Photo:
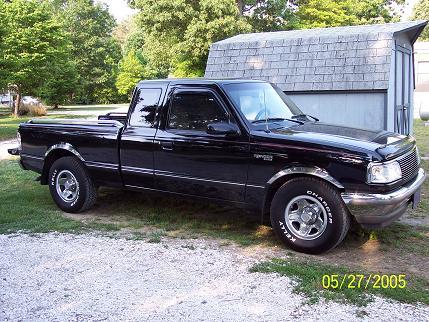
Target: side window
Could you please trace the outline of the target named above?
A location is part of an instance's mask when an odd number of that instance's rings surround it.
[[[227,115],[223,108],[219,105],[211,93],[180,93],[173,96],[170,108],[169,119],[167,126],[167,128],[172,129],[197,131],[201,131],[205,132],[209,123],[224,121],[228,121]]]
[[[138,91],[135,102],[135,106],[130,118],[130,126],[150,127],[154,127],[156,111],[159,101],[161,94],[161,89],[149,89],[143,88]]]

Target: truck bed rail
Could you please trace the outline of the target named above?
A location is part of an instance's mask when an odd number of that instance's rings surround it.
[[[113,120],[121,122],[123,124],[125,124],[127,119],[127,113],[121,112],[110,112],[108,113],[103,115],[99,115],[98,118],[98,120]]]
[[[74,125],[92,125],[108,127],[116,127],[120,128],[123,127],[123,123],[120,122],[116,120],[97,120],[75,119],[49,119],[45,118],[43,119],[33,119],[26,122],[28,124],[36,124],[47,125],[51,124]]]

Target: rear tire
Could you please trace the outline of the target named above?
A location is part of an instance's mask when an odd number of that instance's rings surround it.
[[[89,174],[82,162],[75,157],[64,157],[55,161],[52,165],[49,171],[49,188],[53,199],[59,208],[66,212],[73,213],[82,212],[90,208],[95,204],[97,196],[97,190],[89,175]]]
[[[305,177],[291,179],[279,188],[274,197],[271,204],[271,224],[278,237],[289,247],[297,251],[312,254],[319,254],[329,250],[337,246],[345,237],[350,226],[350,216],[337,190],[324,181],[313,178]]]

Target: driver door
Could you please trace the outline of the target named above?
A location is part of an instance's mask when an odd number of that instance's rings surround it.
[[[155,141],[159,145],[154,154],[155,174],[155,182],[157,189],[178,193],[240,202],[244,202],[249,156],[249,138],[242,130],[240,135],[232,137],[213,135],[207,134],[207,124],[215,122],[236,122],[219,96],[213,91],[209,89],[179,89],[174,90],[167,103],[163,112],[163,121],[156,134]]]

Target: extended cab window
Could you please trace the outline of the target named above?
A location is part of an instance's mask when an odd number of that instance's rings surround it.
[[[228,117],[224,109],[219,105],[214,97],[211,93],[207,92],[208,93],[183,93],[175,94],[173,97],[170,109],[168,125],[166,126],[170,129],[197,131],[201,131],[205,132],[207,129],[207,125],[214,122],[227,121]]]
[[[135,106],[130,118],[130,125],[134,126],[153,127],[155,122],[156,109],[158,105],[161,94],[161,89],[145,89],[143,88],[138,91],[135,102]]]

